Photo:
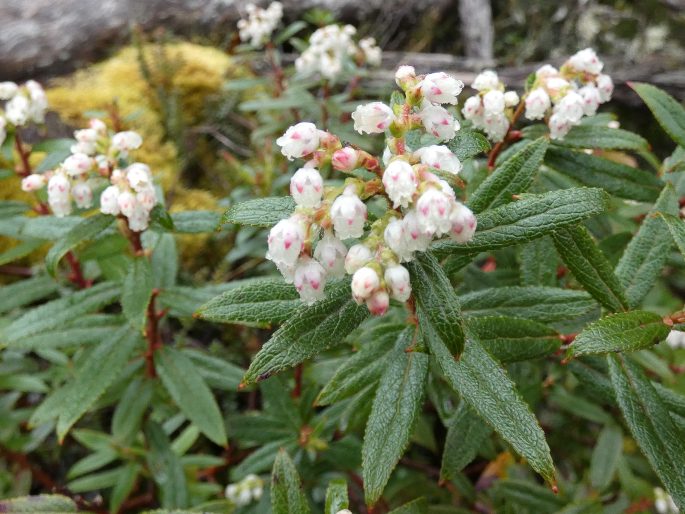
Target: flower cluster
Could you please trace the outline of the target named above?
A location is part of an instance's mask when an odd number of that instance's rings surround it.
[[[559,70],[550,65],[544,65],[536,71],[533,83],[525,99],[525,117],[531,120],[547,119],[552,139],[562,139],[573,126],[579,124],[583,116],[594,116],[599,105],[610,100],[614,87],[611,77],[602,73],[603,64],[592,49],[588,48],[576,53],[567,60]]]
[[[381,49],[377,46],[374,38],[361,39],[357,44],[352,37],[356,34],[356,28],[350,25],[343,26],[332,24],[316,30],[310,37],[309,46],[295,61],[295,66],[298,73],[302,75],[319,75],[326,79],[333,80],[341,74],[345,69],[354,69],[354,65],[366,64],[376,66],[380,64],[382,54]]]
[[[8,127],[21,127],[31,122],[36,123],[43,123],[48,105],[47,98],[43,89],[39,83],[30,79],[24,84],[20,86],[13,82],[6,81],[0,83],[0,101],[5,101],[4,110],[0,110],[0,144],[3,143],[6,137]]]
[[[666,342],[671,348],[676,349],[681,348],[685,348],[685,332],[677,330],[671,330],[666,338]]]
[[[391,107],[379,102],[359,106],[353,113],[355,128],[361,133],[389,133],[384,162],[366,152],[343,144],[336,136],[320,130],[312,123],[302,122],[289,128],[276,142],[289,159],[306,158],[307,162],[291,177],[290,192],[297,206],[294,214],[276,224],[269,233],[267,258],[273,261],[288,282],[294,283],[303,301],[311,303],[323,298],[326,279],[350,274],[352,294],[357,303],[365,303],[372,314],[381,315],[387,311],[391,298],[401,302],[407,301],[411,295],[410,272],[401,264],[413,260],[415,253],[427,250],[432,240],[446,235],[459,242],[468,242],[476,230],[476,219],[472,212],[458,200],[450,184],[438,175],[454,178],[462,168],[460,161],[447,146],[434,144],[413,150],[407,148],[404,137],[409,130],[423,130],[442,140],[451,139],[458,127],[454,119],[440,104],[455,104],[463,85],[443,72],[418,77],[410,67],[400,67],[396,79],[405,94],[405,102]],[[367,181],[354,177],[348,178],[342,187],[326,187],[318,168],[330,164],[336,170],[348,174],[361,167],[376,174],[377,178]],[[384,196],[388,205],[386,212],[366,227],[368,214],[365,201],[375,196]],[[426,109],[441,109],[439,130],[432,130],[433,125],[426,123]],[[342,241],[355,240],[349,248]]]
[[[129,152],[140,147],[143,139],[136,132],[125,131],[111,135],[102,120],[92,119],[87,129],[77,130],[74,134],[76,142],[71,148],[71,155],[53,170],[41,174],[35,173],[22,179],[22,189],[27,192],[36,191],[46,186],[49,207],[55,216],[62,217],[71,214],[74,204],[79,208],[90,208],[93,203],[93,188],[107,179],[109,186],[102,191],[100,198],[100,211],[106,214],[121,215],[127,218],[129,228],[136,232],[144,231],[148,226],[150,212],[157,202],[151,171],[147,165],[136,162],[128,164]]]
[[[230,484],[226,487],[225,494],[226,498],[232,502],[237,507],[242,507],[248,505],[254,501],[258,501],[262,497],[264,484],[263,480],[255,474],[249,474],[244,479],[239,482],[234,484]]]
[[[282,3],[278,2],[272,2],[266,9],[260,8],[250,3],[245,7],[249,18],[239,20],[237,24],[240,40],[244,42],[249,42],[251,46],[258,48],[262,46],[270,37],[282,19],[283,13]]]
[[[486,70],[475,77],[471,87],[480,92],[466,101],[462,110],[465,119],[470,120],[475,128],[483,130],[491,141],[498,142],[503,140],[509,129],[514,108],[519,104],[519,95],[514,91],[505,91],[505,86],[494,71]]]

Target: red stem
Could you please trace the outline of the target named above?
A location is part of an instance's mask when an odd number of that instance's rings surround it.
[[[154,362],[154,352],[162,346],[159,330],[159,321],[162,316],[156,311],[155,304],[156,297],[160,291],[154,288],[147,309],[147,324],[145,332],[147,343],[147,349],[144,355],[146,364],[146,376],[149,378],[156,378],[157,375]]]
[[[525,106],[525,102],[522,98],[514,114],[510,123],[509,128],[502,141],[497,143],[490,152],[487,165],[490,171],[495,167],[496,160],[498,156],[505,147],[507,143],[521,138],[521,133],[517,130],[512,129],[524,111]]]
[[[300,398],[302,391],[302,386],[303,364],[301,363],[296,366],[294,373],[295,385],[291,394],[292,398]]]
[[[20,134],[18,130],[15,133],[15,147],[20,157],[22,166],[21,170],[17,170],[17,173],[22,177],[27,177],[32,173],[32,169],[29,161],[30,151],[25,148],[22,142]]]
[[[79,289],[83,289],[88,288],[92,285],[92,280],[89,280],[84,277],[80,264],[80,263],[72,251],[68,251],[66,255],[66,259],[70,266],[71,271],[68,277],[70,281],[76,285]]]

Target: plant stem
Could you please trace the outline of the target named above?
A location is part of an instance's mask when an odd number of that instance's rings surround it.
[[[302,390],[303,363],[301,363],[296,366],[294,373],[295,385],[291,394],[292,398],[298,398],[301,396]]]
[[[20,135],[18,129],[15,133],[15,147],[20,158],[21,162],[21,169],[17,169],[17,174],[22,177],[28,177],[32,172],[31,166],[29,160],[30,154],[31,152],[25,148]]]
[[[72,251],[68,251],[65,257],[71,268],[71,271],[68,277],[70,281],[76,285],[80,289],[84,289],[90,287],[92,284],[92,280],[89,280],[84,277],[80,264],[80,263]]]
[[[162,346],[159,330],[159,321],[163,315],[156,311],[156,297],[159,293],[159,289],[154,289],[147,307],[147,323],[145,333],[147,344],[147,349],[145,353],[146,375],[149,378],[156,378],[157,375],[154,362],[154,352]]]

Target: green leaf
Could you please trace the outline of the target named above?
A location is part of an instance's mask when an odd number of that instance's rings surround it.
[[[113,437],[120,443],[127,443],[131,442],[141,428],[141,423],[145,412],[150,405],[154,390],[154,383],[141,377],[135,377],[125,390],[116,405],[112,418],[111,432]]]
[[[225,323],[235,323],[244,325],[265,327],[275,323],[281,323],[287,321],[303,305],[298,293],[292,284],[287,284],[280,278],[260,278],[240,287],[229,290],[214,298],[199,308],[195,314],[196,317],[210,321]]]
[[[617,277],[625,289],[629,307],[636,307],[647,294],[659,276],[667,258],[672,245],[672,240],[668,228],[662,219],[655,215],[659,212],[676,215],[678,211],[678,204],[672,185],[666,185],[654,206],[647,215],[639,229],[626,248],[615,270]]]
[[[183,508],[187,506],[189,501],[186,479],[180,459],[172,450],[169,439],[161,427],[155,421],[147,420],[145,428],[146,439],[150,449],[147,453],[148,466],[153,478],[159,489],[162,507],[168,509]]]
[[[468,293],[459,297],[464,315],[468,317],[485,316],[506,316],[524,318],[546,323],[570,319],[583,315],[593,309],[596,305],[592,298],[586,292],[550,287],[525,287],[511,286],[485,289]]]
[[[10,285],[1,285],[0,290],[0,313],[5,313],[22,306],[44,298],[55,292],[58,288],[58,284],[52,279],[45,275],[37,275],[37,276],[16,282]]]
[[[440,472],[440,481],[449,481],[456,477],[462,469],[475,459],[479,450],[492,431],[488,425],[484,426],[482,420],[465,402],[461,402],[447,428]]]
[[[512,362],[535,359],[554,353],[559,348],[561,343],[558,332],[544,325],[531,320],[509,317],[477,317],[469,319],[467,327],[489,353],[501,362]]]
[[[661,316],[645,311],[630,311],[606,316],[588,325],[575,339],[567,351],[567,358],[577,357],[581,355],[614,352],[629,352],[643,349],[663,341],[671,330],[663,321]]]
[[[651,202],[655,201],[664,185],[656,176],[649,172],[620,163],[585,153],[551,146],[545,157],[545,164],[557,171],[587,186],[594,187],[601,187],[609,193],[620,198],[644,202]]]
[[[521,286],[545,286],[554,287],[557,283],[557,258],[554,245],[549,235],[530,242],[521,247],[520,262]]]
[[[156,224],[163,228],[167,230],[173,231],[175,227],[174,226],[174,222],[171,216],[164,206],[158,203],[153,208],[150,212],[150,220],[151,224]]]
[[[592,188],[572,188],[564,190],[554,191],[539,195],[526,194],[521,200],[481,213],[478,217],[478,228],[473,240],[467,243],[459,243],[446,240],[440,241],[433,245],[434,253],[440,258],[457,253],[467,253],[487,251],[523,243],[536,239],[562,227],[574,224],[590,217],[602,213],[607,207],[608,195],[600,189]]]
[[[622,286],[614,273],[613,268],[603,253],[598,247],[586,229],[580,225],[560,229],[552,234],[553,240],[559,254],[566,265],[574,276],[597,301],[608,310],[613,312],[627,310],[628,304]]]
[[[426,514],[428,507],[427,502],[425,498],[421,497],[421,498],[416,499],[388,512],[388,514]]]
[[[286,27],[279,33],[278,33],[274,39],[274,44],[279,45],[285,42],[292,37],[297,33],[301,31],[307,27],[307,22],[299,20],[290,24]]]
[[[174,226],[173,230],[177,233],[187,233],[191,234],[200,233],[211,233],[217,231],[221,223],[221,216],[217,212],[211,211],[184,211],[171,214],[171,218]]]
[[[504,504],[511,507],[513,512],[517,512],[521,510],[524,512],[532,512],[536,514],[552,514],[556,512],[564,506],[566,502],[548,489],[544,488],[537,484],[522,480],[506,479],[497,482],[494,488],[494,493],[501,498]]]
[[[7,513],[19,513],[42,514],[54,513],[58,514],[71,513],[75,513],[79,510],[77,504],[69,498],[61,495],[43,494],[32,496],[26,496],[10,499],[0,500],[0,512]]]
[[[489,142],[485,136],[479,132],[473,130],[461,129],[456,134],[454,138],[446,143],[446,146],[458,157],[460,161],[464,161],[481,153],[486,153],[490,150],[491,146]]]
[[[316,354],[334,345],[338,344],[368,316],[367,307],[357,305],[351,296],[349,280],[343,280],[333,284],[326,289],[326,298],[312,305],[300,309],[283,325],[273,335],[256,356],[243,378],[243,383],[248,384],[263,380],[282,370],[296,365]]]
[[[617,401],[632,435],[676,504],[681,510],[685,510],[685,475],[683,471],[682,457],[685,453],[685,442],[681,432],[676,428],[666,407],[642,370],[622,354],[612,354],[607,357],[611,379],[616,395]]]
[[[633,88],[646,104],[658,122],[670,137],[679,145],[685,146],[685,110],[682,105],[667,93],[660,89],[650,84],[635,82],[629,82],[628,85]]]
[[[590,482],[593,488],[601,491],[607,488],[613,479],[622,453],[623,443],[623,434],[620,428],[610,423],[602,429],[592,455],[590,467]]]
[[[421,329],[430,351],[451,387],[497,432],[522,456],[527,459],[529,465],[551,484],[555,483],[554,466],[544,434],[530,408],[523,400],[506,373],[488,353],[477,340],[468,340],[460,361],[455,361],[448,349],[432,331],[430,326],[422,324]]]
[[[191,360],[178,350],[168,346],[163,346],[155,355],[156,369],[163,384],[178,407],[208,438],[217,444],[223,446],[227,446],[227,440],[223,418],[213,395]]]
[[[62,398],[56,429],[60,444],[69,430],[93,405],[98,399],[120,375],[127,363],[131,354],[140,342],[140,336],[126,324],[114,332],[93,349],[91,353],[78,364],[73,381],[64,386],[64,391]]]
[[[154,287],[162,289],[173,287],[176,283],[179,267],[179,258],[175,240],[173,234],[160,234],[151,257],[151,262],[153,281]]]
[[[146,315],[146,311],[152,295],[152,273],[150,262],[146,256],[136,256],[132,261],[122,286],[122,291],[121,302],[123,314],[131,323],[136,328],[141,329],[145,322]]]
[[[673,215],[659,212],[659,215],[664,221],[677,247],[683,256],[685,257],[685,221]]]
[[[23,214],[32,208],[26,203],[21,201],[9,200],[2,200],[0,203],[0,219],[5,218],[9,218],[17,216]]]
[[[272,473],[271,482],[271,501],[274,514],[308,514],[310,510],[308,502],[301,485],[299,476],[294,464],[288,455],[285,450],[281,449],[277,454]]]
[[[336,479],[330,481],[327,489],[325,503],[325,507],[324,514],[337,514],[340,510],[347,509],[349,505],[348,493],[346,480],[342,479]]]
[[[529,143],[514,155],[506,160],[495,169],[469,198],[468,206],[476,213],[491,209],[513,201],[513,195],[525,192],[532,183],[545,155],[549,142],[547,138],[540,138]]]
[[[284,197],[272,197],[249,200],[232,206],[225,212],[221,220],[221,224],[231,223],[241,225],[247,225],[263,227],[269,227],[275,224],[282,219],[289,217],[295,209],[295,205],[294,200],[289,196]]]
[[[10,248],[0,254],[0,265],[3,265],[25,257],[43,245],[44,241],[30,239],[21,242],[17,245]]]
[[[381,496],[392,472],[407,446],[422,405],[429,360],[426,354],[415,352],[401,352],[387,366],[378,387],[367,423],[362,451],[362,465],[365,495],[367,505],[374,505]],[[410,327],[403,332],[404,346],[407,347],[412,341],[414,328]]]
[[[571,128],[568,134],[563,139],[554,141],[554,145],[583,149],[588,148],[610,150],[647,150],[649,147],[649,143],[639,135],[629,131],[621,129],[598,125],[579,125]]]
[[[201,351],[190,349],[181,350],[193,363],[196,369],[211,388],[221,389],[231,391],[237,390],[245,370],[242,368],[222,358],[209,355]]]
[[[418,252],[415,260],[408,264],[414,296],[421,315],[418,320],[420,324],[429,323],[434,332],[449,349],[452,355],[458,358],[464,347],[464,337],[461,312],[459,306],[459,300],[452,286],[437,260],[429,252]]]
[[[112,490],[110,498],[109,507],[110,512],[118,512],[121,506],[131,493],[136,483],[137,478],[141,471],[141,466],[135,463],[130,463],[121,467],[118,476],[116,483]]]

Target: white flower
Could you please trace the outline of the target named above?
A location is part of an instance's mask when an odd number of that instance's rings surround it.
[[[301,300],[306,304],[310,305],[325,297],[324,289],[326,278],[326,272],[322,265],[316,260],[308,257],[304,257],[297,262],[294,274],[293,283],[300,295]]]
[[[560,139],[564,137],[569,131],[573,124],[569,120],[557,113],[555,113],[550,117],[549,122],[550,135],[552,139]]]
[[[554,67],[548,64],[545,64],[536,71],[536,79],[543,79],[551,77],[559,76],[559,71]]]
[[[309,122],[301,122],[288,128],[283,136],[279,137],[276,142],[281,148],[281,153],[290,160],[303,157],[314,152],[319,146],[319,141],[320,137],[319,132],[314,124]]]
[[[393,203],[394,208],[402,207],[405,208],[411,203],[418,186],[418,178],[413,168],[408,162],[401,159],[394,159],[387,167],[383,173],[382,182],[386,192]]]
[[[118,199],[118,206],[120,211],[124,216],[129,217],[133,216],[138,206],[137,200],[133,193],[129,191],[124,191],[119,194]]]
[[[407,250],[411,252],[418,251],[424,251],[429,247],[432,237],[432,233],[421,228],[416,211],[412,209],[406,212],[402,221],[405,229],[405,239],[407,246]]]
[[[489,90],[483,97],[484,116],[487,118],[489,116],[497,116],[503,114],[505,107],[505,102],[504,93],[498,90]]]
[[[126,179],[131,188],[138,192],[140,192],[152,187],[152,175],[149,167],[143,163],[135,162],[126,168]]]
[[[565,94],[571,89],[571,85],[568,81],[563,78],[559,77],[550,77],[545,80],[544,86],[546,91],[550,97],[554,102],[557,102],[559,98]]]
[[[458,102],[457,97],[462,91],[464,86],[463,82],[452,77],[444,72],[427,74],[420,84],[420,89],[424,98],[433,103],[448,104],[454,105]]]
[[[345,257],[344,264],[345,271],[349,274],[352,274],[372,260],[373,256],[372,252],[366,245],[360,244],[356,244],[349,249]]]
[[[474,121],[474,124],[478,125],[482,122],[482,118],[484,111],[480,96],[476,95],[471,97],[466,100],[462,109],[462,113],[465,119]]]
[[[129,217],[127,215],[128,225],[131,230],[135,232],[142,232],[148,228],[149,220],[149,212],[143,206],[136,202],[134,210]]]
[[[392,109],[382,102],[374,102],[357,106],[351,116],[354,121],[354,128],[357,132],[370,134],[375,133],[383,133],[390,125],[394,119],[394,115]]]
[[[389,287],[393,299],[403,302],[407,301],[411,294],[411,289],[410,276],[408,271],[404,266],[398,265],[393,265],[385,269],[384,277],[387,287]]]
[[[558,101],[554,107],[554,113],[558,115],[572,124],[578,123],[584,114],[584,104],[583,97],[574,91],[570,91]]]
[[[73,154],[81,153],[91,155],[95,154],[96,150],[96,144],[98,137],[98,132],[94,129],[91,128],[74,131],[74,135],[77,143],[70,148]]]
[[[525,100],[525,117],[530,120],[535,120],[542,119],[545,115],[547,111],[551,106],[551,100],[544,88],[538,87],[529,92]]]
[[[359,40],[358,45],[364,54],[366,63],[372,66],[378,66],[381,64],[382,52],[381,48],[376,44],[376,40],[372,37],[370,37]]]
[[[666,338],[666,342],[670,347],[675,349],[680,348],[685,348],[685,332],[675,330],[671,330]]]
[[[518,93],[515,91],[508,91],[504,93],[504,99],[506,107],[512,107],[517,106],[520,100]]]
[[[389,221],[384,231],[384,240],[386,244],[397,256],[400,261],[404,262],[411,261],[413,258],[412,252],[407,242],[406,229],[401,219],[396,218]]]
[[[600,74],[596,79],[596,85],[599,90],[600,95],[600,99],[602,103],[606,102],[610,100],[614,89],[614,85],[612,80],[610,76],[605,74]]]
[[[504,113],[500,113],[484,117],[482,128],[483,128],[491,141],[495,142],[499,142],[503,140],[509,128],[509,121]]]
[[[258,47],[268,40],[282,18],[283,11],[281,2],[274,2],[266,9],[259,8],[252,4],[247,4],[248,19],[240,19],[237,24],[241,41],[245,42],[249,41],[252,46]]]
[[[25,85],[29,94],[30,99],[29,114],[29,118],[36,123],[43,123],[48,104],[46,94],[42,87],[38,82],[32,80],[28,80]]]
[[[0,100],[8,100],[16,94],[18,90],[18,86],[15,82],[5,81],[0,83]]]
[[[443,107],[424,102],[419,113],[420,118],[427,132],[431,133],[442,141],[453,139],[457,130],[459,129],[459,124]]]
[[[301,219],[297,216],[291,216],[291,217],[280,221],[271,229],[268,238],[268,251],[265,257],[275,263],[291,267],[295,265],[304,247],[305,239],[305,231]]]
[[[347,250],[346,246],[337,238],[331,232],[327,231],[317,245],[314,251],[314,258],[318,260],[329,275],[334,278],[338,278],[344,276]]]
[[[343,509],[339,511],[335,514],[351,514],[353,513],[349,510],[347,509]]]
[[[679,514],[679,510],[674,501],[672,497],[661,488],[657,486],[654,490],[655,501],[654,504],[656,510],[658,514]]]
[[[30,112],[30,102],[26,97],[20,94],[17,94],[8,101],[5,106],[5,118],[11,123],[16,126],[22,126],[26,124],[28,120]]]
[[[65,172],[72,177],[76,177],[86,173],[94,167],[94,159],[83,153],[76,153],[66,158],[62,165]]]
[[[151,211],[157,202],[155,191],[154,187],[150,186],[148,188],[142,189],[136,193],[136,199],[137,203],[141,206],[147,211]]]
[[[336,198],[330,209],[330,216],[332,220],[337,237],[342,240],[361,237],[363,233],[364,226],[367,216],[367,208],[353,190],[348,188],[345,192]]]
[[[334,169],[345,172],[349,172],[356,169],[359,158],[359,152],[355,149],[351,147],[345,147],[334,152],[331,161],[331,163]]]
[[[107,127],[105,123],[101,120],[96,118],[92,118],[94,119],[89,120],[89,125],[90,129],[94,130],[97,134],[103,136],[107,134]]]
[[[357,29],[349,25],[342,27],[336,24],[332,24],[316,30],[311,36],[309,42],[310,46],[296,59],[295,66],[298,74],[309,75],[319,74],[330,80],[335,80],[345,67],[353,70],[352,56],[363,50],[359,49],[352,39]],[[372,60],[378,56],[371,55]]]
[[[21,189],[26,192],[32,192],[40,189],[44,187],[46,183],[46,177],[41,174],[32,174],[22,179],[21,185]]]
[[[568,59],[568,64],[576,70],[582,72],[590,73],[595,75],[601,73],[604,64],[599,59],[594,50],[590,48],[586,48],[586,49],[579,51]]]
[[[395,82],[399,87],[403,87],[403,84],[407,83],[416,77],[415,67],[407,65],[402,65],[398,67],[395,73]]]
[[[584,115],[589,116],[595,115],[601,101],[600,93],[597,87],[589,85],[583,87],[578,90],[578,94],[582,97],[583,103],[583,109]]]
[[[364,266],[356,271],[353,275],[351,283],[351,288],[353,297],[358,304],[360,304],[371,296],[380,286],[380,279],[377,273],[372,267]]]
[[[0,116],[0,145],[2,145],[6,137],[6,126],[7,122],[5,118],[1,115]]]
[[[142,145],[142,138],[137,132],[131,131],[122,131],[124,132],[119,132],[113,135],[111,142],[112,149],[119,152],[126,153],[131,150],[134,150],[138,148]]]
[[[72,209],[70,193],[71,186],[67,177],[61,173],[57,173],[52,176],[48,182],[47,191],[48,189],[48,202],[53,213],[58,217],[62,217],[71,213]]]
[[[71,190],[71,194],[77,206],[78,207],[83,209],[92,207],[93,194],[90,185],[86,182],[82,181],[75,183]]]
[[[442,191],[434,188],[429,188],[418,199],[416,205],[416,214],[419,227],[423,232],[434,234],[439,237],[451,230],[451,223],[449,217],[451,209],[451,198]]]
[[[372,315],[377,316],[381,316],[387,313],[389,306],[389,295],[385,290],[381,289],[373,293],[366,301],[366,305]]]
[[[496,89],[499,87],[500,83],[497,73],[493,71],[489,70],[485,70],[476,76],[471,86],[474,89],[480,91]]]
[[[413,154],[418,157],[419,157],[422,163],[437,169],[453,174],[457,174],[462,170],[462,165],[458,158],[448,147],[440,145],[431,145],[419,149]]]
[[[297,205],[307,208],[317,208],[320,204],[324,192],[323,179],[317,169],[310,167],[305,167],[297,170],[290,179],[290,192]]]
[[[472,211],[468,207],[456,201],[450,214],[450,221],[452,225],[449,234],[452,239],[458,242],[467,242],[471,240],[476,230],[477,221]]]
[[[100,199],[100,208],[101,212],[105,214],[118,215],[120,212],[118,202],[118,198],[120,194],[119,188],[115,185],[111,185],[104,190],[101,194]]]

